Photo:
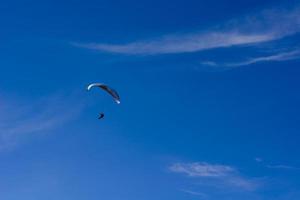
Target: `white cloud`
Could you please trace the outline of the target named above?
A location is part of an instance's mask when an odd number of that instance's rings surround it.
[[[257,57],[251,58],[245,61],[236,62],[228,63],[219,63],[212,61],[206,61],[200,63],[203,65],[205,65],[213,67],[238,67],[250,65],[263,62],[276,62],[292,60],[300,59],[300,50],[292,50],[294,51],[283,52],[272,55]]]
[[[224,165],[215,164],[211,164],[204,162],[196,162],[194,163],[176,163],[170,166],[169,169],[171,172],[180,173],[184,174],[190,177],[201,179],[208,179],[211,181],[213,181],[215,186],[225,186],[233,188],[238,188],[251,191],[257,188],[259,184],[257,181],[251,180],[241,176],[239,172],[234,168],[230,166]]]
[[[207,195],[201,192],[192,191],[192,190],[181,189],[180,191],[181,191],[188,194],[201,197],[202,198],[207,198]]]
[[[278,169],[293,170],[299,170],[300,168],[295,167],[287,165],[268,165],[265,167],[272,169]]]
[[[273,9],[262,11],[261,13],[247,16],[241,19],[230,21],[224,25],[217,28],[185,34],[174,34],[167,35],[153,39],[133,42],[125,44],[114,44],[92,43],[88,44],[74,43],[74,45],[85,48],[114,53],[127,54],[131,54],[150,55],[157,54],[178,53],[193,52],[210,49],[235,46],[238,45],[243,45],[256,44],[280,39],[287,36],[300,32],[300,7],[296,7],[292,9]]]
[[[90,49],[93,49],[108,52],[126,54],[140,54],[144,55],[151,54],[157,54],[180,53],[193,52],[210,49],[224,47],[228,47],[236,45],[250,44],[269,41],[274,39],[275,36],[269,33],[265,34],[254,34],[240,33],[235,31],[223,32],[211,32],[195,34],[183,35],[178,36],[170,35],[159,38],[155,40],[135,42],[123,45],[101,44],[91,43],[93,44],[75,44],[78,46]]]
[[[263,159],[259,157],[256,157],[254,160],[259,163],[263,162]]]
[[[232,173],[235,172],[235,169],[231,168],[233,167],[222,165],[214,165],[203,162],[201,163],[195,162],[197,163],[179,163],[173,164],[170,168],[171,171],[173,172],[182,173],[186,174],[191,177],[222,177]]]
[[[72,105],[72,107],[67,105],[71,102],[65,99],[67,98],[57,97],[48,97],[37,101],[23,102],[15,102],[12,100],[2,100],[2,104],[0,108],[0,111],[2,114],[0,118],[0,150],[14,147],[16,145],[25,137],[36,133],[40,134],[54,129],[77,117],[82,107],[77,105],[76,106]]]
[[[300,168],[284,164],[269,164],[265,163],[263,159],[261,158],[255,158],[255,161],[259,163],[263,163],[263,166],[270,169],[289,170],[300,170]]]
[[[236,187],[241,188],[245,190],[249,190],[249,191],[257,189],[257,188],[260,184],[257,180],[253,180],[247,179],[243,177],[237,176],[231,175],[233,176],[229,176],[229,178],[224,182],[227,184]]]

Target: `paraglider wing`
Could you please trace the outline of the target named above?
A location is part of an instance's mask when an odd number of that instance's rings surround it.
[[[100,83],[92,83],[94,84],[90,84],[87,88],[87,90],[89,90],[93,88],[94,87],[98,87],[104,90],[110,94],[113,98],[116,103],[119,104],[120,104],[120,98],[117,92],[113,89],[104,84]]]

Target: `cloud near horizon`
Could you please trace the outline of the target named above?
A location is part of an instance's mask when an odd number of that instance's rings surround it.
[[[208,30],[198,31],[192,33],[182,34],[173,34],[167,35],[153,39],[130,42],[132,43],[122,44],[86,43],[72,43],[76,46],[106,52],[133,55],[147,55],[164,54],[181,53],[194,52],[211,49],[243,45],[250,45],[273,41],[298,33],[300,30],[300,7],[298,5],[292,9],[273,9],[265,10],[258,14],[246,16],[240,19],[230,21],[224,25],[217,28],[213,28]]]

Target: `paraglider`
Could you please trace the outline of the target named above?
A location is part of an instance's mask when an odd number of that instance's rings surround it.
[[[100,116],[97,118],[100,119],[104,118],[104,113],[100,113]]]
[[[92,89],[94,87],[98,87],[104,90],[110,94],[113,98],[116,103],[119,104],[120,104],[120,98],[117,92],[113,89],[104,84],[100,83],[93,83],[89,85],[88,85],[87,89],[88,91]]]
[[[105,91],[112,96],[114,101],[118,104],[122,103],[120,101],[120,97],[118,93],[113,89],[106,85],[102,83],[93,83],[89,85],[88,84],[87,91],[90,91],[92,88],[97,87]],[[100,113],[99,117],[97,118],[99,119],[103,119],[104,117],[104,113]]]

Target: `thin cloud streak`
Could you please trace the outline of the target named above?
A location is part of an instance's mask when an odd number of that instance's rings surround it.
[[[300,170],[300,168],[295,167],[286,165],[268,165],[265,167],[272,169],[277,169],[292,170]]]
[[[256,181],[252,180],[242,177],[238,171],[234,168],[230,166],[224,165],[215,164],[211,164],[204,162],[197,162],[193,163],[176,163],[170,166],[169,169],[171,172],[184,174],[188,176],[193,178],[209,180],[213,182],[216,187],[222,186],[233,188],[238,188],[250,191],[254,190],[258,187],[259,183]]]
[[[259,57],[249,59],[245,61],[240,62],[226,63],[219,63],[212,61],[206,61],[200,63],[203,65],[205,65],[213,67],[219,67],[217,66],[224,67],[238,67],[250,65],[263,62],[276,62],[292,60],[300,59],[300,50],[292,50],[294,51],[283,52],[272,55]]]
[[[196,34],[185,35],[177,36],[173,36],[169,35],[162,38],[155,40],[136,42],[131,43],[122,45],[100,44],[95,43],[87,44],[72,43],[76,46],[91,49],[107,52],[124,54],[147,55],[161,54],[182,53],[194,52],[198,51],[211,49],[224,47],[228,47],[238,45],[252,44],[256,43],[269,41],[273,40],[275,36],[271,34],[250,34],[235,32],[212,32]]]
[[[203,162],[200,163],[198,162],[194,163],[177,163],[172,165],[169,169],[173,172],[186,174],[191,177],[222,177],[232,173],[236,170],[232,168],[233,167],[222,165],[214,165]]]
[[[5,107],[1,107],[0,110],[3,114],[0,118],[0,150],[13,148],[18,144],[21,139],[27,136],[38,133],[39,134],[44,133],[59,127],[77,117],[82,109],[82,106],[68,108],[67,103],[63,98],[58,97],[50,97],[36,102],[32,102],[28,105],[22,105],[21,107],[19,103],[13,104],[9,104],[10,101],[6,101]]]
[[[77,43],[71,43],[74,45],[80,47],[97,50],[105,52],[133,55],[150,55],[161,54],[182,53],[193,52],[217,48],[231,47],[232,46],[257,44],[277,40],[294,34],[300,32],[300,10],[299,6],[294,8],[285,10],[281,9],[273,9],[262,11],[261,13],[254,15],[250,15],[238,20],[232,20],[221,27],[204,31],[178,35],[167,35],[155,39],[140,41],[124,44],[114,44],[92,43],[87,44]]]
[[[202,198],[207,198],[207,195],[203,193],[199,192],[197,192],[190,190],[182,189],[179,191],[181,191],[188,194],[201,197]]]
[[[225,66],[232,67],[244,66],[253,64],[263,62],[278,62],[282,61],[295,60],[300,58],[300,50],[296,50],[294,51],[286,52],[273,55],[262,57],[253,58],[249,60],[248,61],[235,63],[225,64]]]
[[[254,160],[259,163],[263,162],[263,159],[259,157],[256,157]]]
[[[269,164],[265,163],[263,159],[261,158],[255,158],[255,161],[258,163],[262,163],[264,167],[271,169],[287,170],[300,170],[300,168],[298,167],[296,167],[284,164]]]

